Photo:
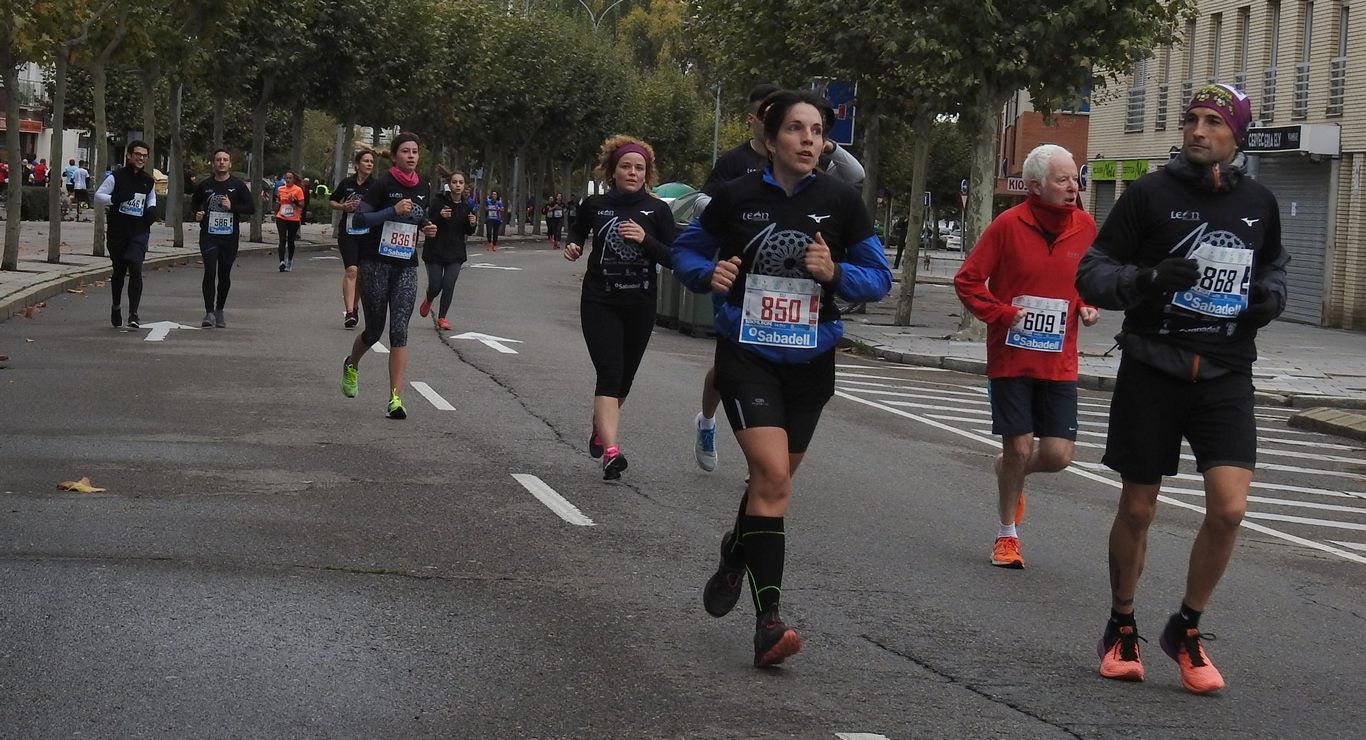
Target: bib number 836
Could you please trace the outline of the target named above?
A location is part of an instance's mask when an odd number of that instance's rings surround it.
[[[1239,271],[1234,269],[1222,269],[1209,266],[1204,269],[1199,285],[1201,289],[1215,293],[1231,293],[1238,278]]]
[[[413,235],[397,231],[390,234],[388,238],[391,245],[397,247],[405,247],[414,246],[415,239]]]
[[[790,323],[801,323],[801,300],[794,298],[790,299],[765,295],[762,299],[760,320],[769,322]]]

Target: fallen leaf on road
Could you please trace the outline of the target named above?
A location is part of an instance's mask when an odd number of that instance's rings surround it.
[[[79,294],[83,295],[85,291],[81,288],[70,288],[65,292],[73,294]]]
[[[26,338],[25,341],[27,343],[33,343],[37,340],[35,340],[31,338]]]
[[[78,481],[64,481],[58,484],[59,490],[81,493],[94,493],[105,492],[107,489],[95,487],[91,484],[91,480],[87,477],[83,477]]]
[[[105,282],[103,281],[97,281],[93,284],[98,288],[102,288],[105,287]]]
[[[21,313],[24,318],[31,319],[35,317],[46,305],[41,303],[33,305],[24,308]]]

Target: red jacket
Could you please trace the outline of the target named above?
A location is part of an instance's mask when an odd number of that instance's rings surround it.
[[[1076,210],[1051,246],[1044,239],[1038,222],[1026,201],[1000,214],[985,230],[954,278],[954,287],[964,306],[987,326],[987,374],[989,378],[1022,377],[1059,381],[1076,381],[1078,371],[1076,343],[1080,309],[1083,305],[1074,284],[1078,264],[1098,233],[1093,218],[1080,208]],[[1006,346],[1006,335],[1020,309],[1012,305],[1012,299],[1022,295],[1068,300],[1068,309],[1062,352],[1046,352]]]

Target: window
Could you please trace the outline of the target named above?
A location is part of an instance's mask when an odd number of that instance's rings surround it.
[[[1179,108],[1191,99],[1194,91],[1195,67],[1195,53],[1197,25],[1195,20],[1191,20],[1187,24],[1183,40],[1184,46],[1184,66],[1180,94],[1180,105],[1176,112],[1177,120],[1175,124],[1179,127],[1182,123],[1183,113]]]
[[[1220,72],[1222,57],[1222,42],[1223,16],[1220,12],[1211,16],[1210,41],[1210,47],[1211,53],[1208,83],[1220,82]]]
[[[1247,74],[1249,67],[1250,32],[1251,25],[1250,20],[1251,8],[1246,6],[1239,9],[1238,14],[1238,46],[1235,59],[1236,67],[1234,77],[1234,86],[1242,91],[1246,91]]]
[[[1172,50],[1170,46],[1163,49],[1159,72],[1154,130],[1159,131],[1166,130],[1170,90],[1170,73]]]
[[[1349,8],[1342,0],[1338,0],[1337,27],[1337,43],[1336,54],[1330,62],[1329,91],[1326,115],[1331,116],[1343,116],[1343,105],[1345,94],[1346,65],[1349,23]]]
[[[1127,103],[1125,129],[1126,133],[1143,131],[1143,127],[1146,104],[1146,89],[1149,59],[1146,57],[1135,63]]]
[[[1312,29],[1314,4],[1313,0],[1301,0],[1301,18],[1300,53],[1295,69],[1295,79],[1291,113],[1292,120],[1304,120],[1308,113],[1309,84],[1312,43]]]
[[[1268,34],[1266,46],[1268,53],[1262,81],[1262,99],[1259,119],[1264,123],[1273,122],[1276,102],[1277,68],[1279,52],[1281,8],[1279,0],[1271,0],[1267,3],[1268,21]]]

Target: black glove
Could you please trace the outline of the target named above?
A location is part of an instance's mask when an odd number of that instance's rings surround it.
[[[1135,281],[1135,285],[1138,290],[1150,295],[1157,296],[1187,289],[1195,285],[1200,277],[1198,262],[1193,259],[1172,257],[1164,260],[1152,268],[1141,269]]]
[[[1261,328],[1269,324],[1280,312],[1278,302],[1270,292],[1259,286],[1252,288],[1249,298],[1249,304],[1238,317],[1240,323],[1256,328]]]

